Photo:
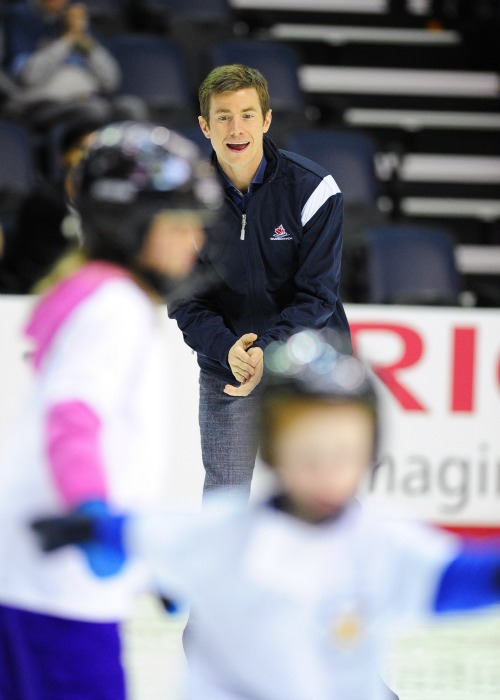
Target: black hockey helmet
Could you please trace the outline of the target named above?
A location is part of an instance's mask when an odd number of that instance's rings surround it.
[[[264,373],[260,390],[260,407],[258,419],[261,456],[266,462],[272,465],[272,451],[273,429],[277,414],[285,403],[307,399],[335,405],[348,404],[361,404],[372,414],[374,427],[374,460],[377,452],[378,442],[378,400],[374,382],[369,369],[362,361],[344,352],[345,344],[342,336],[330,331],[299,330],[284,341],[273,342],[266,349],[264,355]]]
[[[93,133],[90,146],[74,174],[75,194],[73,204],[81,220],[81,234],[83,249],[93,257],[98,257],[129,265],[140,251],[152,217],[161,210],[177,210],[196,211],[207,225],[214,219],[223,199],[221,187],[210,165],[200,157],[198,147],[189,140],[163,126],[137,122],[110,123]]]

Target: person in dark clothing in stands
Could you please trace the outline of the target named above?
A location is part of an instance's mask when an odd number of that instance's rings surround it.
[[[103,124],[86,120],[82,122],[76,121],[68,125],[61,140],[57,180],[51,181],[42,179],[21,202],[15,217],[11,244],[8,248],[4,260],[0,260],[0,292],[23,294],[31,293],[34,287],[41,277],[45,276],[74,240],[77,235],[77,220],[74,216],[69,205],[73,197],[72,187],[73,183],[72,175],[81,158],[92,132]]]
[[[252,426],[263,367],[263,351],[270,342],[284,338],[299,328],[332,329],[342,334],[344,349],[350,350],[349,327],[339,294],[343,217],[342,195],[332,175],[315,163],[296,154],[279,150],[267,136],[272,118],[267,81],[258,70],[237,64],[215,68],[206,78],[199,89],[201,130],[213,146],[212,162],[225,189],[224,224],[226,228],[222,251],[211,257],[209,249],[201,253],[199,264],[216,282],[209,290],[171,311],[184,335],[186,343],[196,351],[201,370],[199,416],[206,491],[216,488],[238,486],[249,491],[257,452]]]

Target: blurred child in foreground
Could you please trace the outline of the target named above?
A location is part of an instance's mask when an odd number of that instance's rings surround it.
[[[89,568],[80,551],[67,549],[50,558],[43,556],[24,524],[42,512],[108,514],[113,507],[120,510],[150,507],[161,492],[167,467],[168,377],[158,302],[192,271],[197,248],[203,244],[205,218],[218,207],[220,197],[217,183],[198,156],[195,145],[163,127],[136,123],[112,124],[94,133],[88,150],[74,175],[73,204],[81,219],[82,247],[65,256],[40,287],[43,292],[24,329],[33,344],[34,385],[10,439],[0,470],[0,697],[11,700],[121,700],[126,696],[118,626],[146,580],[143,568],[133,561],[123,567],[110,556],[99,557],[99,546],[88,545]]]
[[[390,693],[379,677],[380,660],[393,627],[427,616],[500,602],[500,548],[498,544],[476,551],[466,551],[452,535],[408,522],[397,521],[361,507],[355,495],[376,462],[378,431],[378,403],[372,380],[364,365],[354,358],[338,354],[327,338],[312,331],[301,331],[284,343],[271,344],[265,354],[265,377],[260,404],[260,440],[262,456],[276,475],[277,489],[271,497],[248,506],[234,494],[215,495],[196,521],[171,514],[41,520],[35,526],[47,550],[69,542],[97,542],[109,547],[110,556],[139,556],[148,566],[156,586],[167,596],[188,600],[194,613],[188,648],[189,670],[185,697],[191,700],[312,700],[384,700]]]

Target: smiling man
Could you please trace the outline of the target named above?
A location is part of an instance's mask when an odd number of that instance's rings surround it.
[[[204,490],[235,486],[250,489],[257,448],[253,441],[256,397],[263,370],[263,350],[271,341],[285,338],[298,328],[335,329],[345,338],[343,350],[350,349],[349,328],[339,294],[343,215],[342,195],[332,175],[315,163],[296,154],[279,150],[267,136],[272,119],[267,82],[259,70],[237,64],[215,68],[199,88],[201,130],[213,147],[212,162],[225,189],[224,240],[215,257],[209,247],[202,252],[199,263],[217,282],[209,290],[172,312],[188,345],[196,351],[200,368],[200,406],[199,415],[203,461],[206,473]]]
[[[262,107],[256,87],[248,87],[229,92],[211,95],[208,114],[199,117],[200,126],[205,136],[211,140],[220,168],[233,187],[242,192],[247,192],[264,156],[263,135],[268,132],[271,122],[271,113],[267,100]]]

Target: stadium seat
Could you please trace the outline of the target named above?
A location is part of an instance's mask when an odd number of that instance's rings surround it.
[[[245,39],[220,42],[214,45],[210,53],[211,67],[229,64],[241,63],[257,69],[262,73],[268,82],[273,114],[273,123],[271,127],[270,135],[279,145],[283,145],[287,133],[292,129],[305,128],[308,124],[306,113],[306,100],[300,87],[298,77],[299,59],[297,53],[291,48],[282,44],[265,41]]]
[[[29,132],[23,127],[7,121],[0,120],[0,152],[2,156],[0,160],[0,225],[1,229],[0,240],[3,250],[0,250],[0,293],[17,291],[17,280],[7,266],[7,262],[11,257],[16,249],[17,215],[21,203],[34,188],[36,176],[35,165]]]
[[[165,15],[168,21],[174,21],[182,18],[198,22],[226,23],[232,21],[232,11],[227,0],[142,0],[142,6],[143,10]]]
[[[6,121],[0,121],[0,212],[9,214],[15,211],[22,198],[31,191],[35,183],[35,167],[29,132],[22,126]]]
[[[121,93],[139,96],[144,100],[150,111],[152,120],[162,122],[174,127],[194,122],[195,118],[184,53],[177,43],[166,38],[156,36],[125,34],[120,36],[110,37],[105,44],[119,62],[122,73]]]
[[[460,281],[455,262],[454,251],[454,240],[445,232],[436,228],[407,224],[372,228],[365,233],[367,299],[368,303],[395,304],[458,305],[459,301]]]
[[[102,36],[115,34],[124,31],[125,27],[125,14],[123,4],[120,0],[85,0],[85,4],[89,12],[93,31]]]
[[[234,14],[228,0],[143,0],[135,11],[137,18],[135,24],[143,27],[146,32],[162,34],[178,42],[184,49],[192,84],[197,87],[205,77],[207,72],[208,52],[214,43],[232,38],[234,34]]]
[[[376,144],[372,138],[367,135],[346,130],[314,130],[313,129],[289,133],[286,142],[287,148],[311,159],[321,165],[332,174],[343,194],[345,202],[356,205],[370,203],[375,204],[380,194],[380,186],[375,169]]]

